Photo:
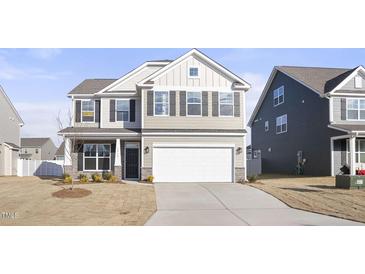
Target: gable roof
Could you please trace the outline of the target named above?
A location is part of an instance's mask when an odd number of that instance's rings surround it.
[[[163,75],[168,71],[172,69],[185,60],[191,56],[198,57],[196,58],[201,59],[206,62],[210,65],[218,70],[238,83],[241,84],[243,89],[247,90],[252,86],[247,82],[245,81],[241,78],[230,71],[220,64],[213,60],[203,53],[196,49],[192,49],[183,55],[172,62],[171,62],[163,68],[157,71],[141,81],[136,85],[141,86],[147,86],[151,84],[154,80]]]
[[[284,74],[315,92],[320,96],[324,96],[327,94],[332,92],[349,78],[353,73],[362,68],[362,66],[359,66],[352,69],[344,68],[335,68],[313,67],[285,66],[275,66],[268,80],[256,106],[247,125],[251,126],[264,100],[273,80],[276,75],[278,71]]]
[[[21,147],[40,147],[46,143],[51,138],[21,138]]]
[[[81,83],[68,93],[68,95],[83,94],[87,95],[88,94],[92,95],[116,81],[118,79],[87,79],[81,82]]]
[[[64,156],[64,151],[65,143],[64,140],[58,148],[55,154],[55,156]]]
[[[5,99],[12,109],[19,122],[20,126],[23,126],[24,124],[24,122],[15,108],[10,99],[5,92],[5,91],[0,84],[0,91],[4,96]]]

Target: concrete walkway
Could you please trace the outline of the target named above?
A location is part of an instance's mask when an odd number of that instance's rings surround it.
[[[157,199],[157,212],[147,221],[146,225],[216,225],[221,226],[226,225],[230,226],[239,225],[362,225],[360,223],[294,209],[290,208],[280,201],[267,193],[251,187],[238,184],[218,183],[157,183],[155,187]]]

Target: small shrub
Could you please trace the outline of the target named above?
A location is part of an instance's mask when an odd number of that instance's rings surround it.
[[[65,178],[64,176],[63,182],[66,184],[71,184],[73,180],[71,176],[66,176]]]
[[[80,182],[83,183],[88,183],[89,181],[88,176],[85,174],[80,174],[79,177]]]
[[[253,176],[248,177],[248,181],[251,183],[252,183],[256,182],[258,178],[257,175],[253,175]]]
[[[70,174],[66,173],[63,173],[62,178],[65,179],[68,177],[71,177]]]
[[[109,181],[113,175],[112,174],[111,172],[103,172],[102,175],[103,179]]]
[[[118,182],[118,177],[113,175],[111,176],[110,177],[108,181],[110,183],[114,183]]]
[[[154,176],[150,175],[149,175],[146,180],[148,181],[146,182],[152,183],[154,179]]]
[[[100,174],[96,173],[95,173],[91,175],[91,177],[94,183],[95,182],[102,182],[102,176]]]

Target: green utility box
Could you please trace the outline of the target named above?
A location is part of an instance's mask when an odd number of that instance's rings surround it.
[[[347,189],[356,189],[365,188],[365,176],[363,175],[336,175],[336,184],[335,182],[336,188]]]

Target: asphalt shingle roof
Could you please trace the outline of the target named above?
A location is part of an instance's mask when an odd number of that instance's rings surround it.
[[[99,91],[108,86],[117,80],[118,79],[86,79],[68,93],[69,95],[76,94],[93,94]]]
[[[65,145],[63,141],[57,150],[55,154],[55,156],[63,156],[64,154],[64,145]]]
[[[47,142],[50,138],[21,138],[21,147],[40,147]]]

